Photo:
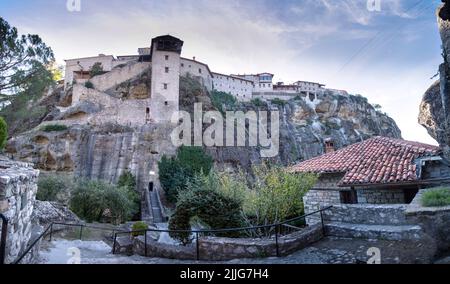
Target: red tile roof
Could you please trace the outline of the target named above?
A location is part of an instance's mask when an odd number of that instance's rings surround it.
[[[352,145],[342,149],[298,164],[291,169],[295,172],[332,173],[343,173],[345,174],[339,185],[342,186],[348,186],[366,184],[386,184],[393,183],[412,182],[418,180],[416,172],[417,167],[414,161],[418,158],[426,156],[435,156],[441,153],[440,148],[435,146],[402,140],[383,137],[376,137],[366,141]]]

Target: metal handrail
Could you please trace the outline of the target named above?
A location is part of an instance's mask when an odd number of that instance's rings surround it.
[[[144,233],[145,237],[145,255],[147,256],[147,232],[174,233],[192,233],[196,235],[196,248],[197,260],[200,260],[199,247],[199,234],[218,233],[235,232],[253,230],[262,229],[275,228],[276,253],[278,258],[280,256],[279,249],[279,241],[280,227],[289,223],[304,219],[305,218],[320,213],[322,230],[325,235],[325,226],[323,218],[323,212],[332,208],[334,206],[329,206],[311,213],[275,224],[249,227],[236,228],[209,230],[176,230],[152,229],[129,231],[98,227],[84,224],[77,224],[54,222],[49,225],[44,232],[39,235],[28,247],[17,260],[12,263],[15,264],[19,264],[28,253],[36,246],[39,241],[49,234],[49,241],[52,242],[53,232],[53,226],[80,227],[80,239],[82,239],[83,228],[86,228],[99,230],[110,231],[114,234],[112,253],[115,254],[117,239],[118,235],[138,233]],[[4,235],[2,234],[2,240]]]
[[[144,234],[145,244],[145,256],[147,256],[147,232],[172,233],[186,233],[195,234],[196,246],[197,260],[200,260],[199,251],[199,234],[224,233],[246,231],[262,229],[268,229],[275,228],[275,237],[277,258],[280,256],[279,249],[279,242],[278,238],[280,233],[280,227],[287,224],[304,219],[307,217],[320,213],[321,225],[323,234],[325,234],[325,225],[323,216],[323,212],[329,210],[334,206],[329,206],[319,210],[294,218],[281,222],[275,224],[255,226],[250,227],[234,228],[225,229],[205,230],[184,230],[154,229],[150,229],[118,232],[114,234],[113,249],[112,253],[115,254],[117,240],[117,236],[127,234],[127,235],[136,234]]]
[[[2,227],[1,231],[0,248],[0,265],[2,265],[5,263],[6,251],[7,232],[8,228],[8,223],[9,221],[7,217],[2,214],[0,214],[0,218],[2,219]]]
[[[79,238],[81,241],[82,237],[83,229],[85,228],[97,230],[110,231],[114,234],[119,231],[121,231],[121,230],[106,228],[88,225],[84,224],[66,223],[57,222],[53,222],[47,227],[45,231],[38,236],[27,248],[21,256],[16,259],[17,260],[12,263],[15,264],[19,264],[23,259],[37,244],[37,243],[47,235],[49,235],[49,242],[51,242],[52,241],[54,228],[52,228],[56,225],[58,226],[73,227],[79,227],[80,229],[80,233]]]

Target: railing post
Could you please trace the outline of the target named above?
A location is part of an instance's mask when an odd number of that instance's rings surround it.
[[[116,243],[117,237],[117,233],[114,233],[113,244],[113,248],[112,253],[114,256],[116,249]]]
[[[6,251],[7,232],[8,224],[8,220],[4,215],[0,214],[0,216],[2,220],[1,239],[0,240],[0,265],[2,265],[5,263]]]
[[[50,228],[50,235],[49,242],[52,242],[53,232],[53,223],[51,223]]]
[[[196,257],[198,262],[200,259],[199,243],[199,234],[200,233],[196,232]]]
[[[323,209],[320,210],[321,223],[323,236],[325,236],[325,227],[323,215]]]
[[[145,231],[144,240],[145,238],[144,244],[145,242],[145,257],[148,257],[147,241],[147,231]]]
[[[275,230],[275,234],[276,250],[276,256],[279,257],[280,257],[279,248],[279,242],[278,238],[279,236],[278,237],[279,231],[279,225],[280,227],[279,223],[277,226],[276,224]]]
[[[79,239],[82,240],[83,228],[85,226],[81,225],[80,228],[80,234]]]

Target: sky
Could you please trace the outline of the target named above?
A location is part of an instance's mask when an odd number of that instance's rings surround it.
[[[433,144],[437,144],[418,123],[419,106],[424,93],[435,80],[439,65],[443,60],[441,54],[441,43],[436,22],[435,11],[441,0],[218,0],[28,0],[14,1],[0,0],[0,15],[22,33],[39,34],[54,51],[58,62],[62,64],[65,59],[93,56],[100,54],[125,55],[137,54],[137,47],[148,47],[155,36],[169,34],[179,37],[185,42],[182,56],[190,58],[195,56],[197,60],[208,64],[214,72],[234,74],[238,73],[269,72],[275,74],[275,80],[289,83],[300,80],[319,82],[330,88],[347,90],[350,94],[360,94],[368,98],[370,103],[383,105],[383,111],[396,120],[404,139]],[[81,10],[73,11],[78,5],[66,5],[79,1]]]

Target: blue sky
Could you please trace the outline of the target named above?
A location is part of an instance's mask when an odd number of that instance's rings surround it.
[[[361,94],[369,98],[369,102],[381,104],[386,112],[395,119],[401,129],[405,139],[431,143],[436,143],[417,122],[420,102],[423,94],[433,81],[431,77],[436,74],[441,60],[441,44],[435,18],[435,10],[441,0],[380,0],[381,11],[369,11],[366,0],[145,0],[81,0],[81,12],[69,12],[66,8],[66,0],[30,0],[12,1],[0,0],[0,15],[24,33],[37,33],[52,47],[60,63],[64,59],[96,55],[100,53],[117,55],[135,54],[138,47],[149,46],[152,37],[162,34],[172,34],[185,40],[183,57],[192,57],[209,64],[212,70],[223,73],[244,73],[268,71],[276,74],[276,80],[288,82],[299,80],[317,81],[326,84],[329,88],[345,89],[354,94]]]

